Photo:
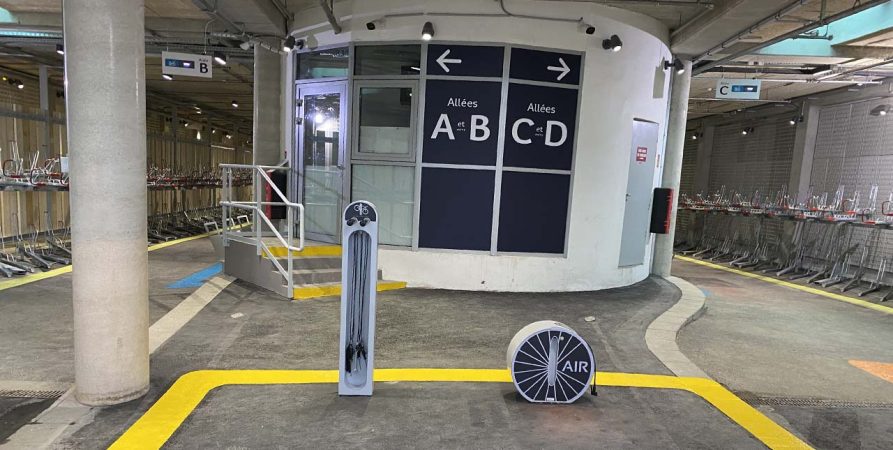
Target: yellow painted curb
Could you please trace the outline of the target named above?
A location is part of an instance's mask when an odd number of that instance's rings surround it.
[[[44,272],[36,273],[5,280],[0,282],[0,291],[32,283],[38,281],[58,276],[72,271],[72,265],[62,267]],[[148,247],[148,251],[150,252],[173,246],[179,244],[207,237],[219,233],[215,230],[214,232],[206,233],[194,236],[179,239],[157,244]],[[239,229],[244,225],[234,227]]]
[[[342,252],[340,246],[328,245],[323,245],[321,246],[307,246],[301,252],[293,251],[291,252],[293,257],[324,257],[328,256],[333,257],[340,257]],[[270,252],[274,257],[279,258],[287,257],[288,253],[287,249],[284,247],[274,246],[269,248]]]
[[[188,373],[180,377],[156,403],[111,445],[109,449],[157,449],[163,446],[211,390],[228,385],[337,384],[338,370],[202,370]],[[598,372],[595,378],[601,386],[684,390],[699,396],[719,410],[770,448],[775,449],[810,449],[811,447],[714,381],[702,378],[691,378],[662,375]],[[442,382],[511,383],[511,375],[507,369],[447,369],[414,368],[410,369],[375,369],[374,380],[378,382]],[[692,433],[701,431],[693,428]]]
[[[293,292],[293,300],[305,300],[329,296],[336,296],[341,294],[341,283],[331,284],[315,286],[305,286],[295,288]],[[407,286],[407,282],[393,281],[379,281],[376,289],[378,292],[402,289]]]
[[[676,259],[728,272],[778,285],[828,298],[877,311],[888,314],[893,314],[893,308],[877,304],[870,302],[808,286],[801,285],[770,277],[729,267],[708,262],[685,256],[675,255]]]

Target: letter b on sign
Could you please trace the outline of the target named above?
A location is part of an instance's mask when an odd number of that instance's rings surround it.
[[[486,141],[490,136],[490,130],[488,127],[489,120],[486,116],[480,115],[471,115],[470,139],[473,141]]]

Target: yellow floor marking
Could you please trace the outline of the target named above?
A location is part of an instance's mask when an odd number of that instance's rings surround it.
[[[871,361],[851,360],[847,362],[851,365],[889,382],[893,383],[893,363],[886,363]]]
[[[782,286],[821,296],[843,302],[870,309],[888,314],[893,314],[893,308],[885,306],[843,295],[825,291],[820,289],[789,282],[771,277],[766,276],[704,261],[689,257],[677,255],[674,258],[684,261],[728,272]]]
[[[0,291],[32,283],[38,281],[58,276],[72,271],[72,266],[70,265],[43,272],[36,273],[0,281]],[[218,233],[216,232],[206,233],[194,236],[179,239],[153,245],[148,247],[148,251],[150,252],[173,246],[179,244],[211,236],[211,235]]]
[[[212,389],[230,385],[312,384],[337,383],[338,371],[334,370],[202,370],[188,373],[180,377],[156,403],[112,444],[110,449],[156,449],[162,447]],[[777,449],[810,449],[808,445],[714,381],[702,378],[692,378],[658,375],[600,372],[595,377],[600,386],[669,389],[676,389],[690,392],[703,398],[770,448]],[[487,382],[510,383],[511,377],[508,369],[375,369],[374,378],[377,382]],[[702,432],[698,428],[691,432]]]
[[[311,286],[304,286],[295,288],[293,294],[293,300],[306,300],[323,297],[341,295],[341,283],[336,284],[331,284]],[[378,292],[402,289],[407,286],[407,282],[395,281],[379,281],[376,289]]]
[[[341,257],[341,247],[333,245],[321,245],[317,246],[307,246],[300,252],[292,251],[292,257],[325,257],[323,256],[337,257]],[[287,256],[288,252],[285,247],[280,247],[274,246],[269,248],[272,255],[277,258],[283,258]]]

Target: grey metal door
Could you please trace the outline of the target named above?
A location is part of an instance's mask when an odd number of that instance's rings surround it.
[[[656,123],[638,120],[633,120],[632,143],[629,155],[629,167],[619,263],[620,267],[640,265],[644,263],[646,246],[650,238],[649,229],[652,196],[657,149],[658,131],[659,127]]]

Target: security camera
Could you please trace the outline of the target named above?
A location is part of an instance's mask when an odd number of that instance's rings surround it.
[[[384,27],[384,18],[380,18],[375,20],[374,20],[367,22],[366,21],[366,26],[367,30],[372,31],[373,31],[381,27]]]
[[[595,26],[592,25],[583,21],[582,17],[579,22],[579,30],[583,32],[588,35],[592,35],[594,34],[596,30]]]

